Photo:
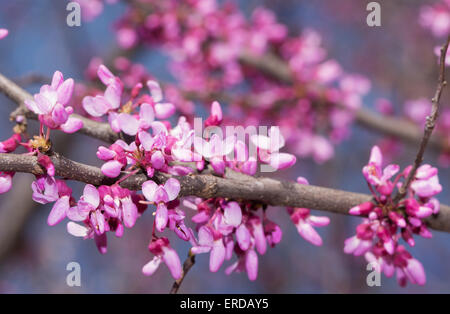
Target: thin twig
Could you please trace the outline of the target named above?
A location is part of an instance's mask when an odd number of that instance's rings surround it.
[[[394,199],[395,202],[397,202],[403,198],[406,194],[409,187],[414,179],[417,170],[420,166],[423,161],[425,152],[429,141],[436,124],[437,119],[439,114],[440,100],[443,90],[447,83],[445,79],[446,56],[448,48],[450,41],[450,35],[449,35],[445,44],[440,50],[440,68],[437,88],[434,96],[432,99],[432,104],[431,111],[430,115],[426,117],[426,122],[422,140],[412,168],[409,173],[405,182],[400,188],[398,193]]]
[[[171,289],[170,294],[176,294],[178,291],[182,283],[190,269],[194,266],[195,262],[195,254],[194,254],[189,250],[188,256],[184,262],[183,265],[183,272],[181,278],[175,281]]]

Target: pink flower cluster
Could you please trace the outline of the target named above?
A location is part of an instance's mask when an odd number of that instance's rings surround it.
[[[128,11],[116,25],[118,43],[126,50],[143,43],[160,46],[171,58],[172,73],[180,82],[181,88],[171,87],[169,98],[178,103],[188,104],[185,92],[194,93],[208,102],[214,94],[241,87],[246,92],[236,93],[227,101],[234,117],[227,117],[231,123],[244,120],[246,125],[254,125],[256,121],[266,124],[278,124],[286,136],[286,144],[299,156],[308,156],[321,163],[333,157],[335,145],[347,137],[349,133],[348,126],[353,119],[353,112],[361,106],[363,96],[370,90],[370,82],[364,77],[345,73],[336,61],[326,59],[326,52],[321,45],[320,35],[312,30],[305,30],[299,37],[289,37],[286,26],[279,23],[271,11],[260,7],[253,11],[249,21],[237,7],[230,3],[221,5],[215,0],[201,1],[193,0],[173,1],[159,1],[151,0],[144,3],[148,11],[144,11],[137,6],[130,6]],[[247,66],[242,60],[243,55],[262,57],[271,53],[288,65],[287,71],[292,73],[293,84],[286,85],[268,75],[262,70]],[[280,110],[278,103],[287,104]]]
[[[422,7],[420,12],[419,21],[422,26],[431,30],[432,34],[436,37],[440,37],[447,36],[450,31],[450,0],[441,0],[436,3],[431,5],[427,5]]]
[[[361,204],[350,209],[349,214],[367,217],[356,229],[356,235],[345,241],[344,252],[356,256],[365,255],[366,261],[377,263],[379,268],[386,276],[390,277],[396,272],[397,279],[400,285],[404,286],[409,281],[414,284],[424,285],[426,280],[425,273],[420,262],[413,258],[399,242],[402,238],[412,248],[415,244],[413,234],[426,238],[431,238],[431,233],[426,226],[424,219],[439,212],[439,201],[433,197],[442,191],[442,187],[439,183],[437,169],[427,164],[419,166],[409,187],[405,198],[397,201],[394,192],[398,188],[402,185],[401,178],[406,179],[413,166],[408,166],[401,173],[399,165],[391,164],[382,168],[383,157],[379,147],[373,146],[369,162],[363,169],[363,173],[373,195],[374,201]]]
[[[50,137],[52,129],[75,132],[83,125],[72,122],[79,120],[72,116],[73,108],[67,105],[72,95],[74,84],[72,79],[64,80],[61,72],[55,72],[51,85],[44,85],[34,99],[26,102],[27,108],[38,115],[41,126],[39,135],[25,143],[21,143],[21,134],[16,134],[0,143],[0,153],[14,152],[20,145],[26,148],[29,155],[35,155],[46,173],[38,176],[32,184],[33,200],[42,204],[54,203],[46,221],[51,227],[68,218],[67,230],[71,235],[94,240],[100,253],[105,254],[107,250],[107,232],[113,232],[118,238],[123,235],[125,228],[132,228],[150,204],[156,208],[149,250],[155,257],[141,269],[145,275],[152,275],[163,261],[176,280],[182,275],[181,263],[177,253],[163,233],[169,230],[182,240],[190,242],[192,254],[210,253],[210,270],[216,273],[226,260],[236,259],[224,270],[228,274],[237,271],[246,271],[250,280],[255,280],[258,272],[258,255],[264,255],[268,246],[273,247],[281,241],[282,231],[278,225],[266,217],[267,206],[255,202],[220,198],[203,199],[190,197],[180,200],[182,189],[179,180],[167,177],[161,185],[156,174],[183,176],[193,173],[212,172],[216,175],[226,177],[229,171],[236,171],[248,175],[255,175],[259,164],[269,165],[275,170],[288,168],[295,164],[296,156],[279,151],[286,143],[278,128],[271,127],[267,135],[255,134],[248,137],[249,145],[235,133],[223,139],[214,130],[224,130],[226,120],[219,102],[212,102],[210,116],[203,123],[202,128],[212,128],[204,134],[197,134],[186,117],[181,116],[174,126],[169,119],[177,111],[173,104],[162,101],[163,97],[160,85],[151,79],[146,82],[149,94],[144,92],[142,83],[138,82],[124,90],[124,82],[103,65],[99,65],[96,74],[106,88],[104,92],[97,91],[95,96],[87,95],[82,100],[83,108],[92,119],[102,121],[105,116],[113,131],[127,135],[109,146],[98,146],[97,157],[105,162],[100,170],[107,177],[111,178],[112,185],[85,185],[83,193],[77,200],[72,194],[72,190],[63,179],[56,179],[57,172],[53,164]],[[289,208],[288,213],[302,236],[315,245],[321,245],[321,238],[312,228],[329,224],[329,218],[311,216],[307,208]],[[149,178],[142,184],[141,191],[132,191],[120,185],[131,176],[143,173]],[[0,173],[0,193],[10,190],[13,173]],[[193,227],[186,220],[186,209],[194,210]],[[19,127],[24,118],[19,116],[16,121]],[[307,184],[305,179],[299,178],[300,183]],[[249,151],[257,152],[254,156]]]
[[[51,129],[59,129],[67,133],[74,133],[83,127],[83,124],[81,120],[72,116],[73,108],[67,105],[71,99],[74,87],[74,82],[71,78],[64,80],[62,73],[58,71],[56,71],[53,76],[51,85],[43,85],[41,88],[39,93],[34,95],[34,100],[26,99],[25,104],[29,110],[38,115],[40,122],[44,125]]]

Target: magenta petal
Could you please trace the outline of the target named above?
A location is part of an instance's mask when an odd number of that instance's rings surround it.
[[[171,273],[172,277],[176,280],[180,278],[181,278],[182,273],[182,269],[180,260],[178,255],[175,250],[174,250],[170,248],[163,248],[163,253],[162,257],[169,270]]]
[[[212,158],[210,161],[210,163],[212,167],[217,174],[224,174],[225,170],[225,163],[222,158],[223,157],[218,157],[216,158]]]
[[[34,98],[35,98],[35,102],[39,112],[35,112],[38,114],[47,114],[51,113],[52,110],[55,103],[51,102],[50,99],[49,99],[42,94],[36,94]]]
[[[161,232],[164,230],[167,224],[168,220],[168,211],[166,205],[162,203],[158,204],[156,212],[155,221],[156,229]]]
[[[53,76],[52,78],[51,87],[53,90],[57,90],[64,81],[64,79],[63,74],[59,71],[55,71]]]
[[[1,28],[0,31],[0,39],[2,39],[6,37],[8,35],[9,31],[7,29]]]
[[[156,103],[160,102],[162,99],[162,92],[159,83],[153,80],[149,80],[148,82],[147,80],[147,85],[150,91],[151,95],[153,99]]]
[[[97,208],[100,202],[99,192],[98,191],[93,185],[89,184],[87,184],[84,189],[83,193],[83,197],[84,201],[85,201],[92,205],[94,209]]]
[[[92,116],[95,117],[100,117],[107,113],[110,108],[110,107],[104,98],[100,96],[93,97],[89,96],[87,96],[83,98],[82,103],[84,110]]]
[[[73,222],[68,222],[67,227],[67,229],[68,233],[74,236],[79,237],[86,237],[88,234],[88,228],[87,228],[84,226],[77,224]]]
[[[300,235],[306,240],[314,245],[319,246],[323,245],[322,244],[322,240],[318,233],[315,230],[310,224],[300,221],[297,225],[297,229]]]
[[[159,256],[155,256],[151,261],[144,265],[142,269],[142,273],[147,276],[149,276],[153,274],[158,268],[162,260],[161,259]]]
[[[253,281],[257,279],[258,269],[258,258],[256,252],[252,249],[247,252],[246,256],[245,265],[249,280]]]
[[[237,202],[230,202],[225,206],[224,211],[224,218],[226,223],[232,226],[236,227],[240,225],[242,220],[242,212],[241,208]]]
[[[132,228],[134,225],[138,216],[138,211],[136,206],[129,197],[121,200],[123,213],[123,219],[124,225],[128,228]]]
[[[60,125],[60,129],[64,132],[69,134],[74,133],[81,129],[83,127],[83,123],[80,119],[73,117],[69,116],[68,120],[64,124]]]
[[[413,283],[415,283],[419,285],[424,285],[426,282],[426,277],[425,272],[422,265],[418,260],[414,259],[409,259],[405,271],[410,278],[413,279]]]
[[[155,202],[155,196],[158,186],[154,181],[150,180],[147,181],[142,184],[142,191],[146,199],[151,202]]]
[[[94,238],[98,251],[102,254],[106,254],[107,252],[107,238],[106,233],[103,233],[99,235],[98,234],[94,234]]]
[[[175,112],[176,111],[176,107],[171,103],[158,103],[156,104],[155,105],[155,109],[156,117],[159,119],[167,119],[172,116]]]
[[[175,199],[178,195],[179,193],[181,188],[180,184],[178,180],[174,178],[171,178],[167,180],[164,186],[164,188],[168,195],[170,201]]]
[[[249,157],[249,158],[242,166],[242,170],[244,173],[252,176],[256,174],[257,168],[257,160],[253,157]]]
[[[221,266],[224,261],[226,252],[222,239],[217,239],[219,240],[215,240],[210,254],[210,262],[209,267],[211,272],[217,272],[218,270]]]
[[[270,156],[270,165],[274,168],[279,170],[284,169],[290,167],[295,164],[296,160],[296,158],[294,155],[286,153],[272,153]]]
[[[259,254],[263,255],[266,252],[267,246],[266,240],[262,224],[259,222],[253,224],[253,234],[255,241],[256,248]]]
[[[58,102],[62,104],[62,105],[66,105],[69,102],[73,92],[74,86],[74,80],[70,78],[65,81],[58,87],[57,92],[58,98]]]
[[[41,109],[37,104],[36,102],[30,99],[26,99],[24,102],[26,106],[28,109],[36,114],[44,114],[44,113]]]
[[[120,128],[123,132],[129,135],[133,136],[137,134],[139,126],[139,121],[133,116],[129,114],[124,113],[120,113],[117,117],[117,121]]]
[[[241,224],[236,230],[236,239],[240,248],[244,251],[246,251],[250,246],[251,240],[251,236],[249,231],[244,224]]]
[[[310,216],[308,217],[308,221],[312,226],[319,227],[326,226],[330,223],[330,219],[328,217],[324,216]]]
[[[97,74],[99,78],[102,82],[103,84],[108,85],[114,82],[115,77],[108,68],[104,65],[100,65],[98,69]]]
[[[370,159],[369,160],[369,164],[372,163],[378,166],[379,167],[381,167],[383,159],[381,151],[379,147],[378,146],[374,146],[371,151]]]
[[[10,175],[4,174],[0,174],[0,194],[8,192],[11,189],[12,185],[12,178]]]
[[[99,146],[96,154],[99,159],[106,161],[112,159],[117,155],[115,151],[109,149],[103,146]]]
[[[54,108],[52,112],[52,118],[55,123],[59,125],[60,124],[64,124],[67,120],[69,115],[68,114],[65,109],[65,108],[62,104],[58,103],[57,103]]]
[[[70,198],[69,196],[64,196],[58,200],[54,205],[48,217],[47,222],[49,226],[53,226],[57,224],[63,220],[66,216],[67,211],[70,207],[70,206],[69,202]]]
[[[112,178],[114,178],[120,175],[123,164],[118,161],[114,160],[112,160],[107,162],[101,167],[101,169],[102,173],[106,176]]]
[[[222,121],[222,110],[220,105],[219,102],[215,101],[214,101],[211,106],[211,116],[215,117],[219,122]]]
[[[121,102],[122,90],[122,86],[119,84],[110,84],[105,91],[104,95],[104,99],[105,99],[110,109],[116,109],[120,107]]]
[[[154,168],[158,170],[162,168],[163,167],[165,163],[165,159],[161,151],[157,151],[151,155],[151,161],[153,168]]]
[[[69,219],[73,221],[77,221],[79,222],[84,221],[87,217],[89,213],[89,212],[79,210],[78,206],[77,206],[69,208],[66,212],[66,214]]]
[[[153,108],[150,104],[146,103],[143,103],[140,107],[139,115],[140,119],[141,120],[145,122],[146,129],[148,129],[151,125],[155,118],[155,113]]]

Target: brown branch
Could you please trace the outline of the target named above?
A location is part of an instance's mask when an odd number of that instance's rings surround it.
[[[422,163],[424,158],[424,154],[433,131],[439,114],[440,100],[443,90],[447,83],[445,79],[446,56],[448,48],[450,41],[450,35],[449,35],[445,44],[440,50],[440,66],[438,82],[436,91],[434,96],[432,99],[432,106],[430,115],[427,117],[424,131],[422,140],[412,168],[408,175],[406,180],[404,184],[400,187],[399,192],[396,196],[394,200],[397,201],[401,200],[406,194],[409,187],[414,179],[417,170]]]
[[[188,256],[184,262],[183,265],[183,272],[181,278],[175,281],[171,289],[170,294],[176,294],[178,291],[185,277],[189,271],[194,265],[195,263],[195,254],[194,254],[189,250]]]
[[[180,196],[195,196],[203,198],[221,197],[239,200],[251,200],[274,206],[299,207],[308,208],[342,214],[348,214],[349,209],[357,205],[372,200],[371,195],[350,192],[310,185],[301,185],[291,181],[285,181],[264,177],[253,177],[227,170],[224,178],[209,174],[194,174],[183,176],[174,176],[164,173],[155,173],[154,180],[162,184],[172,176],[179,180],[181,185]],[[66,158],[58,154],[54,154],[51,158],[55,166],[56,174],[64,178],[92,184],[98,186],[104,184],[108,185],[113,184],[115,180],[104,176],[99,168],[79,163]],[[33,156],[12,154],[0,154],[0,171],[12,171],[38,174],[44,174],[44,170],[37,164],[37,158]],[[450,232],[450,207],[442,204],[440,213],[428,219],[427,224],[435,230]],[[138,174],[128,178],[121,182],[121,186],[133,190],[140,190],[142,183],[149,179],[143,174]]]
[[[27,118],[37,120],[37,115],[27,109],[24,103],[25,99],[33,99],[32,95],[4,76],[0,73],[0,92],[2,92],[19,106],[11,115],[11,119],[15,119],[19,115],[23,115]],[[83,121],[84,126],[79,132],[86,135],[111,143],[118,139],[119,135],[112,130],[108,123],[103,123],[95,121],[77,114],[71,115]]]
[[[386,135],[401,139],[407,142],[415,144],[420,142],[422,138],[422,133],[421,129],[411,122],[401,118],[390,117],[386,117],[371,110],[364,108],[360,108],[355,115],[356,122],[365,127],[374,131],[380,132]],[[267,75],[283,83],[288,84],[294,83],[294,78],[292,73],[287,64],[274,54],[267,54],[260,57],[244,51],[240,56],[240,62],[245,65],[256,68]],[[445,140],[440,136],[431,136],[430,143],[434,149],[443,150],[449,150]],[[335,104],[339,106],[340,104]]]

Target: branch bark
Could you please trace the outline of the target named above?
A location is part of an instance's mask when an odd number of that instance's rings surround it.
[[[371,195],[350,192],[310,185],[301,185],[294,182],[274,179],[266,177],[253,177],[227,170],[224,178],[210,174],[193,174],[185,176],[174,176],[164,173],[156,172],[153,179],[160,183],[166,182],[169,178],[173,177],[179,180],[181,185],[180,196],[197,196],[203,198],[221,197],[239,200],[247,200],[260,202],[264,204],[275,206],[297,207],[308,208],[342,214],[348,214],[349,209],[357,205],[372,200]],[[50,157],[55,166],[56,174],[61,177],[95,185],[112,184],[116,181],[103,175],[100,168],[75,162],[58,154],[54,154]],[[45,173],[37,162],[37,158],[33,156],[12,154],[0,154],[0,171],[12,171],[30,173],[37,175],[41,175]],[[450,207],[446,205],[441,205],[440,213],[428,219],[427,222],[430,228],[441,231],[450,232]],[[120,186],[133,190],[140,190],[142,185],[148,178],[143,173],[128,177],[122,182]]]

